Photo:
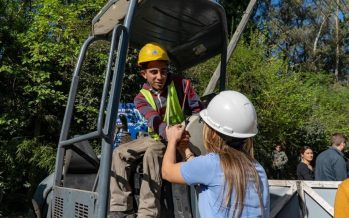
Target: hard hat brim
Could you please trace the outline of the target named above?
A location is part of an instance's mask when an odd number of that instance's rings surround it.
[[[205,123],[209,126],[215,130],[220,133],[231,137],[240,138],[249,138],[254,136],[258,133],[258,129],[256,128],[251,132],[253,133],[241,133],[235,132],[231,129],[223,126],[221,126],[216,122],[214,121],[208,116],[207,109],[205,109],[200,112],[200,116]]]

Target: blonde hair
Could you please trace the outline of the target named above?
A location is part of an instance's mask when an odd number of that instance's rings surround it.
[[[222,198],[222,207],[228,208],[232,198],[231,194],[234,188],[235,193],[234,198],[235,205],[231,205],[238,210],[232,212],[230,208],[229,214],[233,213],[239,218],[242,212],[245,195],[245,190],[247,189],[249,181],[255,181],[255,187],[259,197],[260,207],[263,215],[261,191],[260,190],[260,181],[258,173],[255,167],[255,161],[253,151],[253,143],[252,138],[248,138],[239,150],[228,145],[225,139],[217,132],[205,123],[203,130],[204,142],[205,147],[209,153],[211,152],[216,153],[219,155],[225,178],[225,183],[222,192],[226,194],[225,198]]]

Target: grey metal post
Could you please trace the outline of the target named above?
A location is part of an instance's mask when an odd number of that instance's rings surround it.
[[[71,121],[74,105],[75,100],[78,86],[79,79],[79,75],[83,61],[85,57],[86,51],[89,45],[96,40],[96,36],[90,36],[84,43],[80,51],[80,52],[77,64],[75,70],[73,74],[70,90],[64,117],[59,141],[60,142],[65,140],[67,139]],[[64,147],[59,143],[58,146],[57,157],[56,155],[55,172],[56,172],[54,180],[54,186],[56,186],[60,185],[62,175],[62,171],[64,155]]]
[[[100,105],[99,114],[97,124],[97,132],[99,132],[101,136],[102,134],[103,136],[103,126],[105,107],[106,100],[108,93],[109,95],[110,84],[110,80],[111,72],[113,61],[113,57],[116,46],[116,44],[120,37],[121,33],[122,30],[120,25],[116,26],[115,26],[112,32],[111,44],[108,59],[107,67],[104,85],[103,89],[102,98]]]
[[[97,207],[97,217],[106,217],[107,210],[108,196],[110,177],[111,157],[112,151],[112,131],[115,124],[115,120],[117,116],[117,111],[119,103],[121,86],[124,70],[127,52],[128,44],[128,32],[130,32],[130,28],[135,10],[137,2],[137,0],[131,0],[129,6],[128,11],[125,18],[124,24],[125,30],[121,34],[119,39],[119,43],[116,64],[113,77],[111,90],[106,113],[106,120],[103,131],[107,138],[102,138],[102,143],[101,164],[99,169],[100,174],[100,178],[98,186],[99,199]]]
[[[232,54],[236,47],[237,43],[240,38],[241,34],[245,27],[248,21],[254,7],[257,1],[258,0],[250,0],[249,4],[232,38],[230,42],[229,43],[227,53],[227,63],[230,58]],[[208,85],[205,90],[204,95],[205,95],[209,94],[213,92],[218,80],[220,73],[221,66],[220,68],[221,63],[220,62],[210,80]]]
[[[222,51],[221,56],[220,73],[220,87],[219,91],[221,91],[225,90],[226,82],[226,75],[227,57],[227,42],[225,38],[225,35],[223,35],[224,38],[222,40]]]
[[[308,217],[307,209],[305,199],[305,195],[303,187],[304,183],[302,181],[298,180],[296,182],[298,196],[300,201],[299,204],[301,208],[301,217],[306,218]]]

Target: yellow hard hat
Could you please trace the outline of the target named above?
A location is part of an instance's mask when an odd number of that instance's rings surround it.
[[[144,46],[142,48],[139,53],[138,60],[138,65],[140,65],[147,62],[161,60],[165,61],[169,61],[169,58],[166,51],[160,44],[153,42],[149,43],[148,43]]]

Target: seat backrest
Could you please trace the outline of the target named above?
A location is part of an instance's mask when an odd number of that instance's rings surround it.
[[[99,164],[99,160],[92,147],[88,141],[84,141],[82,142],[76,143],[72,145],[66,150],[65,159],[65,173],[83,174],[92,173],[96,173],[98,172]]]
[[[84,141],[82,142],[76,143],[68,147],[66,151],[65,158],[63,180],[63,186],[71,188],[87,190],[91,191],[93,189],[98,171],[99,167],[99,160],[92,147],[88,141]]]

